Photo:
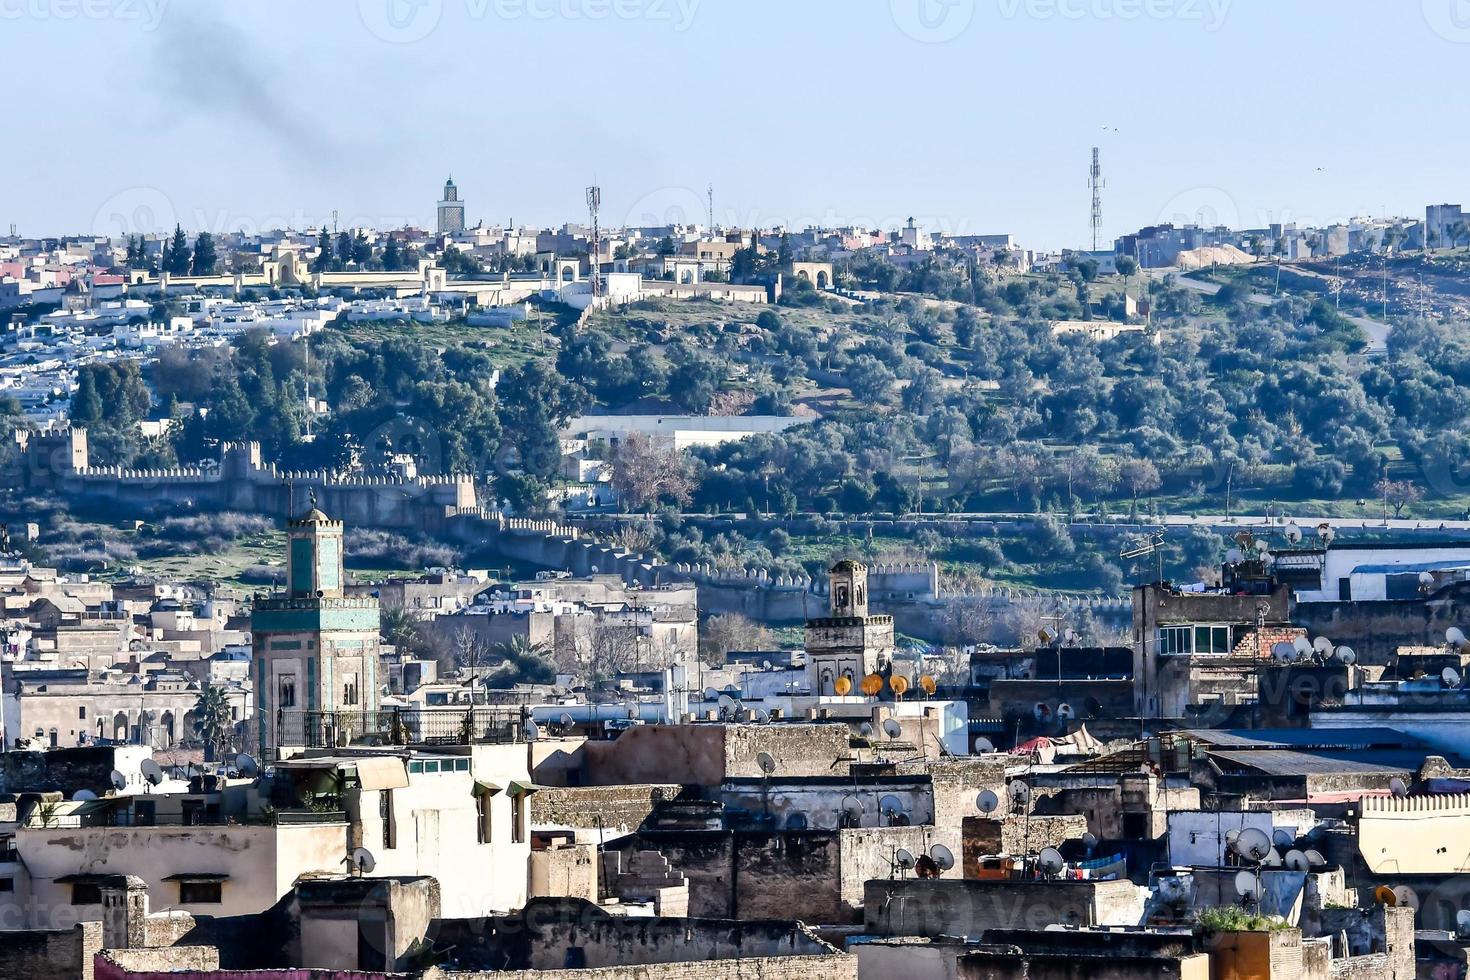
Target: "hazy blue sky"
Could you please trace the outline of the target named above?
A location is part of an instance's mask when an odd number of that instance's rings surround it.
[[[240,0],[0,0],[0,63],[6,72],[6,147],[0,220],[27,235],[125,229],[180,221],[191,230],[308,223],[339,209],[343,222],[428,224],[446,172],[459,182],[470,220],[550,225],[581,218],[584,185],[600,181],[608,223],[702,217],[705,184],[714,183],[719,220],[746,225],[855,222],[893,227],[911,213],[930,227],[970,233],[1011,231],[1039,248],[1087,244],[1089,148],[1101,145],[1105,172],[1104,222],[1106,238],[1151,222],[1204,215],[1236,226],[1395,212],[1421,214],[1424,203],[1466,198],[1470,132],[1464,101],[1470,69],[1470,0]]]

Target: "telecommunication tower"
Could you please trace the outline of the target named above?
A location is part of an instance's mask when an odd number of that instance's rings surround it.
[[[714,190],[711,182],[707,187],[708,209],[707,217],[708,225],[708,230],[711,234],[714,230]]]
[[[1105,186],[1102,176],[1099,147],[1094,146],[1092,150],[1092,161],[1090,170],[1089,185],[1091,192],[1091,210],[1092,252],[1098,252],[1101,237],[1102,221],[1101,191]]]
[[[600,263],[600,239],[599,216],[601,201],[601,191],[599,186],[593,185],[588,188],[586,196],[591,226],[590,247],[590,279],[592,295],[594,302],[602,296],[602,290]]]

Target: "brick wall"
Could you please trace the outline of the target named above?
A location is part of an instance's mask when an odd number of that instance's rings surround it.
[[[91,922],[66,930],[0,931],[0,978],[81,977],[85,980],[92,980],[92,958],[102,945],[102,928],[100,922]]]

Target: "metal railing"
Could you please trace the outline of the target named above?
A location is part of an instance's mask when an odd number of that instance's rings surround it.
[[[311,748],[337,748],[358,745],[472,744],[477,743],[505,744],[524,740],[524,714],[520,707],[455,706],[431,707],[413,707],[359,712],[284,710],[277,713],[277,745]]]

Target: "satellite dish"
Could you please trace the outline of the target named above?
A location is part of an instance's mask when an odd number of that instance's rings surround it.
[[[859,733],[864,737],[870,737],[874,734],[875,730],[871,723],[864,721],[859,727]]]
[[[371,874],[376,865],[376,859],[369,850],[363,847],[358,847],[352,852],[351,859],[354,866],[360,874]]]
[[[1008,790],[1012,801],[1018,804],[1023,804],[1029,800],[1031,796],[1031,791],[1029,785],[1021,781],[1016,781],[1009,784]]]
[[[1447,644],[1457,649],[1462,649],[1467,644],[1466,634],[1458,627],[1451,627],[1446,630],[1445,636]]]
[[[1282,856],[1276,848],[1272,847],[1265,858],[1261,862],[1261,867],[1274,868],[1278,868],[1282,866],[1283,862]]]
[[[1429,571],[1422,571],[1418,577],[1419,584],[1426,589],[1433,585],[1434,581],[1434,577]]]
[[[1274,846],[1281,848],[1291,848],[1295,841],[1294,835],[1289,831],[1283,828],[1279,828],[1273,831],[1272,838]]]
[[[1350,646],[1339,646],[1336,651],[1336,658],[1344,665],[1350,666],[1356,663],[1357,659],[1357,654]]]
[[[776,771],[777,765],[776,759],[768,752],[759,752],[756,760],[758,766],[765,775],[771,775]]]
[[[953,854],[949,848],[942,844],[934,844],[930,850],[929,855],[942,872],[952,869],[955,863]]]
[[[1390,781],[1389,787],[1393,797],[1402,798],[1408,796],[1408,786],[1402,778],[1398,777],[1393,777]]]
[[[114,768],[110,773],[110,778],[111,784],[115,790],[121,791],[127,788],[127,777],[120,771]]]
[[[974,750],[976,754],[987,754],[995,751],[993,743],[988,739],[982,737],[976,739],[974,745]]]
[[[1461,910],[1457,913],[1455,922],[1456,928],[1456,933],[1458,937],[1463,937],[1470,933],[1470,910]]]
[[[851,693],[853,685],[851,678],[844,676],[838,678],[833,684],[834,693],[839,697],[846,697]]]
[[[1043,627],[1038,632],[1038,638],[1043,645],[1049,645],[1057,638],[1057,634],[1051,629],[1047,627]]]
[[[1286,528],[1285,533],[1286,539],[1292,544],[1297,544],[1302,540],[1303,534],[1300,528],[1295,524],[1291,524]]]
[[[1286,867],[1293,871],[1305,873],[1310,870],[1311,865],[1306,856],[1301,850],[1291,850],[1286,855],[1284,861]]]
[[[533,720],[525,725],[525,734],[528,741],[535,741],[539,739],[541,734],[539,726],[537,726]]]
[[[1238,873],[1235,879],[1236,890],[1241,897],[1248,900],[1254,900],[1259,897],[1260,887],[1255,872],[1245,870]]]
[[[890,679],[889,684],[890,688],[897,697],[901,698],[907,691],[909,687],[909,682],[905,677],[899,676],[895,676]]]
[[[785,822],[785,829],[792,831],[806,830],[809,826],[809,822],[807,816],[803,813],[795,812],[788,815]]]
[[[1083,834],[1082,841],[1083,845],[1090,854],[1099,844],[1099,840],[1096,835],[1092,834],[1091,831]]]
[[[635,705],[631,705],[627,708],[626,715],[628,720],[637,720],[639,716],[639,708]]]
[[[894,860],[896,864],[901,868],[905,870],[911,869],[916,865],[916,860],[913,854],[906,849],[900,849],[896,852]]]
[[[1441,673],[1441,681],[1446,687],[1455,688],[1459,686],[1461,679],[1459,672],[1451,667],[1445,667]]]
[[[1243,552],[1238,548],[1231,548],[1226,553],[1225,558],[1226,564],[1235,565],[1241,563],[1244,559]]]
[[[1296,651],[1292,643],[1282,641],[1273,645],[1271,652],[1272,659],[1276,662],[1281,663],[1288,663],[1292,661],[1296,658]]]
[[[1396,907],[1398,903],[1398,899],[1393,888],[1387,885],[1379,885],[1374,890],[1374,897],[1376,902],[1391,907]]]
[[[883,723],[883,730],[885,735],[890,739],[897,739],[902,733],[902,726],[896,719],[888,718]]]
[[[844,802],[843,809],[844,825],[850,827],[857,827],[861,825],[864,812],[860,801],[855,798],[849,797]]]
[[[575,723],[573,717],[568,713],[563,713],[559,719],[560,726],[564,729],[569,729],[573,727]]]
[[[1056,714],[1059,719],[1065,721],[1074,719],[1076,716],[1076,712],[1069,703],[1064,702],[1059,704],[1056,710]]]
[[[1324,522],[1318,525],[1317,530],[1318,535],[1325,545],[1330,544],[1335,537],[1335,529],[1329,524]]]
[[[1318,636],[1312,645],[1314,651],[1325,656],[1331,654],[1334,648],[1334,645],[1331,640],[1323,636]]]
[[[1258,554],[1263,556],[1269,551],[1269,546],[1265,540],[1256,540],[1254,547]]]
[[[891,794],[881,797],[879,802],[880,812],[886,816],[893,816],[904,812],[903,802],[896,796]]]
[[[1417,911],[1420,906],[1419,899],[1416,892],[1410,887],[1405,885],[1401,885],[1393,889],[1398,906],[1411,908]]]
[[[919,686],[926,694],[931,696],[935,694],[937,690],[937,683],[934,677],[927,675],[922,675],[919,679]]]
[[[719,691],[713,687],[705,688],[704,695],[704,701],[717,701],[720,695]]]
[[[737,702],[727,694],[723,694],[718,697],[718,705],[721,711],[731,711],[735,710],[737,706]]]
[[[1293,642],[1293,648],[1299,656],[1308,656],[1314,649],[1312,643],[1303,636],[1298,636]]]
[[[1033,709],[1033,715],[1037,721],[1045,722],[1051,719],[1052,714],[1052,710],[1045,702],[1037,702]]]
[[[764,709],[758,709],[756,713],[756,721],[761,724],[768,724],[770,721],[770,713]]]
[[[865,676],[860,684],[859,688],[863,695],[870,697],[876,697],[881,691],[884,683],[881,675],[875,674],[870,674]]]
[[[258,762],[250,755],[243,752],[236,756],[235,765],[241,776],[247,778],[253,778],[258,775],[259,769]]]
[[[1037,860],[1037,867],[1047,876],[1054,876],[1061,873],[1065,867],[1065,860],[1059,851],[1052,847],[1046,847],[1040,853]]]
[[[164,774],[160,766],[151,759],[146,759],[141,764],[141,771],[144,778],[150,785],[158,785],[164,780]]]
[[[989,814],[998,809],[1000,802],[998,795],[993,790],[985,790],[978,795],[976,799],[976,805],[978,810],[983,814]]]
[[[1315,850],[1306,850],[1304,855],[1310,867],[1317,868],[1326,866],[1328,862],[1322,854]]]
[[[1236,842],[1236,849],[1238,854],[1245,859],[1258,863],[1264,860],[1271,850],[1271,839],[1265,832],[1257,828],[1249,828],[1242,831]]]
[[[92,801],[98,798],[96,793],[88,789],[82,789],[75,792],[71,799],[76,802]]]

